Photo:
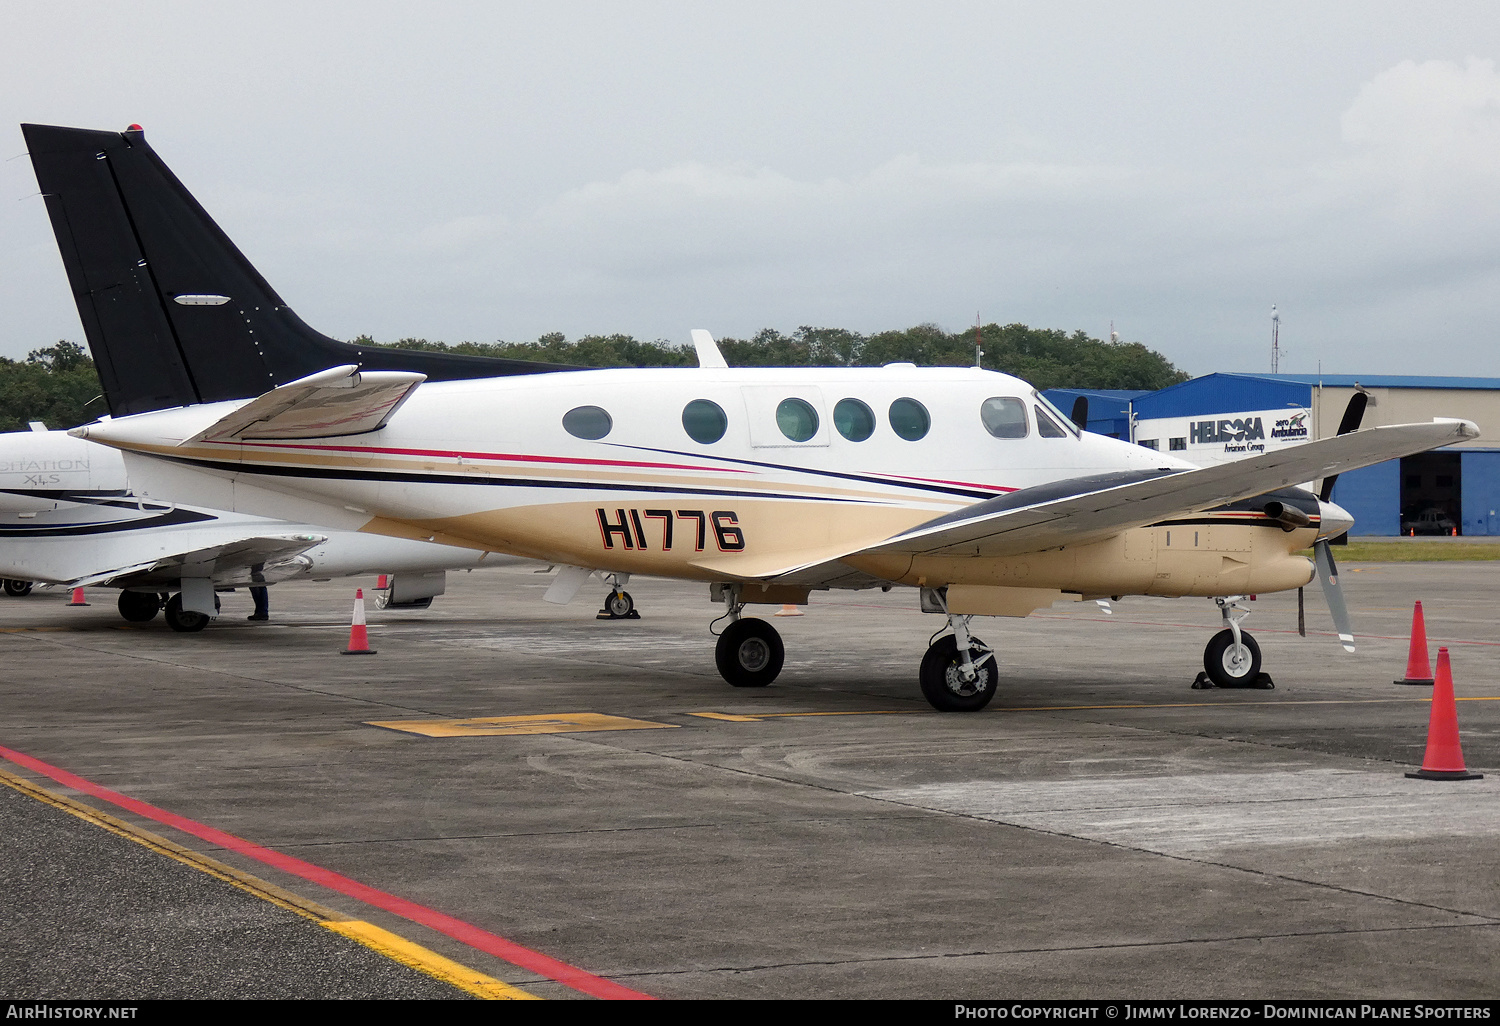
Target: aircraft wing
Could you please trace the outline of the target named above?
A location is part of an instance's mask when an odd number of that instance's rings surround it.
[[[332,368],[277,387],[232,412],[184,442],[268,439],[300,439],[357,434],[380,429],[425,378],[421,373],[390,371],[360,371],[355,364]]]
[[[851,569],[841,559],[862,554],[948,555],[996,558],[1095,541],[1127,529],[1139,527],[1396,458],[1479,437],[1478,427],[1470,421],[1439,419],[1431,423],[1384,426],[1302,444],[1231,463],[1197,470],[1168,469],[1081,477],[1016,491],[940,517],[886,540],[839,557],[766,575],[779,583],[820,587],[847,577]]]
[[[296,575],[304,568],[293,561],[295,557],[327,540],[323,535],[300,534],[247,537],[212,546],[162,557],[150,562],[104,571],[67,583],[70,588],[104,583],[114,587],[139,586],[174,586],[183,576],[208,577],[218,586],[227,586],[272,583]]]

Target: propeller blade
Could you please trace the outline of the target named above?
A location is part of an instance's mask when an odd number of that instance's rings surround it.
[[[1305,605],[1304,587],[1297,588],[1297,610],[1298,614],[1297,619],[1299,636],[1306,638]]]
[[[1088,414],[1089,403],[1087,397],[1081,395],[1076,397],[1071,413],[1071,419],[1080,431],[1087,430]]]
[[[1323,538],[1314,544],[1315,562],[1319,579],[1343,648],[1348,652],[1356,651],[1348,611],[1338,582],[1337,569],[1328,540]]]
[[[1337,434],[1342,435],[1359,429],[1369,398],[1365,392],[1356,391],[1351,398],[1342,417]],[[1335,474],[1324,479],[1320,488],[1319,497],[1323,502],[1331,501],[1332,491],[1338,476]]]

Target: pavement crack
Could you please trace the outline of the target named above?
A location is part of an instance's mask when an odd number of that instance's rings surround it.
[[[1246,934],[1143,941],[1128,941],[1082,945],[1001,948],[818,960],[794,961],[733,966],[702,967],[676,970],[627,972],[612,974],[612,978],[642,978],[691,975],[702,973],[741,973],[789,969],[843,966],[1037,954],[1062,954],[1101,951],[1164,948],[1194,945],[1223,944],[1273,941],[1335,936],[1383,936],[1435,931],[1485,929],[1495,928],[1499,923],[1478,923],[1474,924],[1434,924],[1365,929],[1339,929]]]

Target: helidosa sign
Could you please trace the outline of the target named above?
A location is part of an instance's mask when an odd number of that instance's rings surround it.
[[[1182,452],[1192,461],[1205,465],[1215,464],[1255,455],[1287,445],[1309,441],[1313,437],[1310,429],[1311,413],[1306,408],[1279,409],[1239,412],[1211,417],[1167,418],[1140,421],[1137,425],[1136,439],[1149,447]]]

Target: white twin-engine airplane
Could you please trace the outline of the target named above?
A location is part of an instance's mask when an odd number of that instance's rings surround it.
[[[113,133],[23,126],[114,417],[74,432],[122,450],[140,491],[249,512],[273,511],[336,527],[512,553],[564,565],[548,596],[565,602],[589,573],[648,574],[707,582],[724,608],[715,661],[733,686],[769,685],[782,668],[783,642],[767,621],[741,615],[747,604],[805,602],[811,589],[911,586],[952,631],[929,647],[919,674],[923,694],[939,710],[979,710],[993,697],[999,677],[994,652],[969,631],[972,615],[1024,616],[1058,601],[1140,595],[1212,597],[1226,625],[1205,648],[1205,671],[1226,687],[1257,678],[1260,648],[1241,627],[1244,595],[1303,587],[1315,574],[1314,562],[1293,553],[1316,543],[1318,570],[1346,648],[1353,644],[1327,541],[1353,523],[1327,496],[1337,473],[1478,436],[1476,425],[1457,419],[1353,431],[1329,438],[1209,469],[1079,429],[1018,378],[984,370],[893,365],[877,369],[729,369],[706,332],[694,331],[698,369],[573,370],[422,363],[423,354],[351,347],[316,334],[288,309],[146,145],[139,129]],[[1296,486],[1322,477],[1321,495]]]

